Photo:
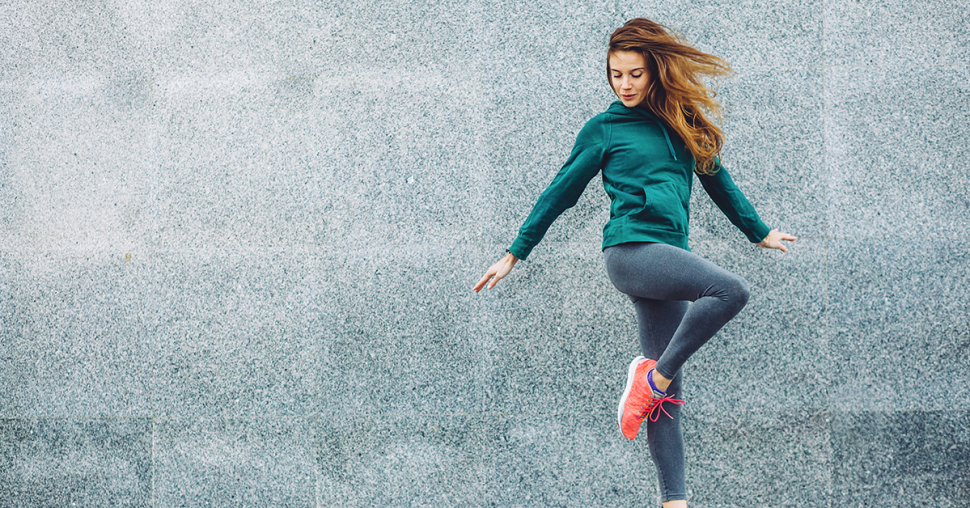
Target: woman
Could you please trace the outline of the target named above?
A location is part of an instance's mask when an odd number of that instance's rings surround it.
[[[793,236],[767,228],[717,158],[724,142],[724,134],[704,113],[720,118],[720,105],[700,79],[730,74],[728,62],[690,47],[657,23],[640,18],[631,20],[612,34],[607,55],[608,79],[619,100],[585,124],[566,163],[540,197],[504,258],[489,268],[473,289],[491,288],[537,245],[553,221],[565,210],[574,205],[589,182],[599,171],[612,204],[610,218],[604,229],[603,251],[608,275],[617,289],[630,297],[636,309],[641,354],[629,364],[627,382],[618,407],[618,423],[624,436],[633,440],[646,419],[648,444],[657,469],[664,508],[686,507],[683,441],[680,426],[680,413],[683,363],[743,308],[749,296],[746,280],[688,252],[689,198],[694,175],[727,218],[757,246],[788,252],[782,241],[796,241]]]

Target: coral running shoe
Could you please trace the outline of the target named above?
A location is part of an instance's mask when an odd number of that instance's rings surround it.
[[[677,405],[683,405],[686,401],[674,399],[673,394],[667,395],[661,392],[655,393],[648,382],[647,375],[654,367],[657,361],[641,357],[634,358],[629,367],[626,388],[619,402],[618,413],[618,421],[621,431],[625,437],[632,440],[636,437],[643,421],[646,417],[650,416],[650,421],[657,421],[660,410],[671,417],[662,407],[662,403],[667,402]]]

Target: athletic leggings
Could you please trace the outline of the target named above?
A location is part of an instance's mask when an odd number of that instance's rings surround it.
[[[686,360],[742,309],[750,296],[746,280],[685,250],[659,243],[628,243],[606,248],[604,254],[608,276],[616,288],[630,297],[636,309],[640,346],[644,357],[658,360],[656,368],[664,377],[673,380],[666,392],[684,399],[682,367]],[[686,499],[684,464],[684,447],[680,421],[681,406],[665,404],[664,408],[673,419],[661,413],[656,422],[646,421],[649,448],[658,473],[662,501]]]

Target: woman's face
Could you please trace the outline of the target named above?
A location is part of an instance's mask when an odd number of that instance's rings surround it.
[[[614,91],[626,107],[634,107],[645,99],[648,81],[645,58],[639,53],[630,51],[618,51],[609,54],[609,63]]]

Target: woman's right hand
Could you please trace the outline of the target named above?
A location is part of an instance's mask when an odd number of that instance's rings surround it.
[[[488,289],[494,288],[498,281],[505,277],[511,270],[519,259],[509,252],[505,257],[496,263],[489,267],[485,274],[479,282],[473,288],[476,293],[485,287],[487,283],[491,280],[491,284],[488,284]]]

